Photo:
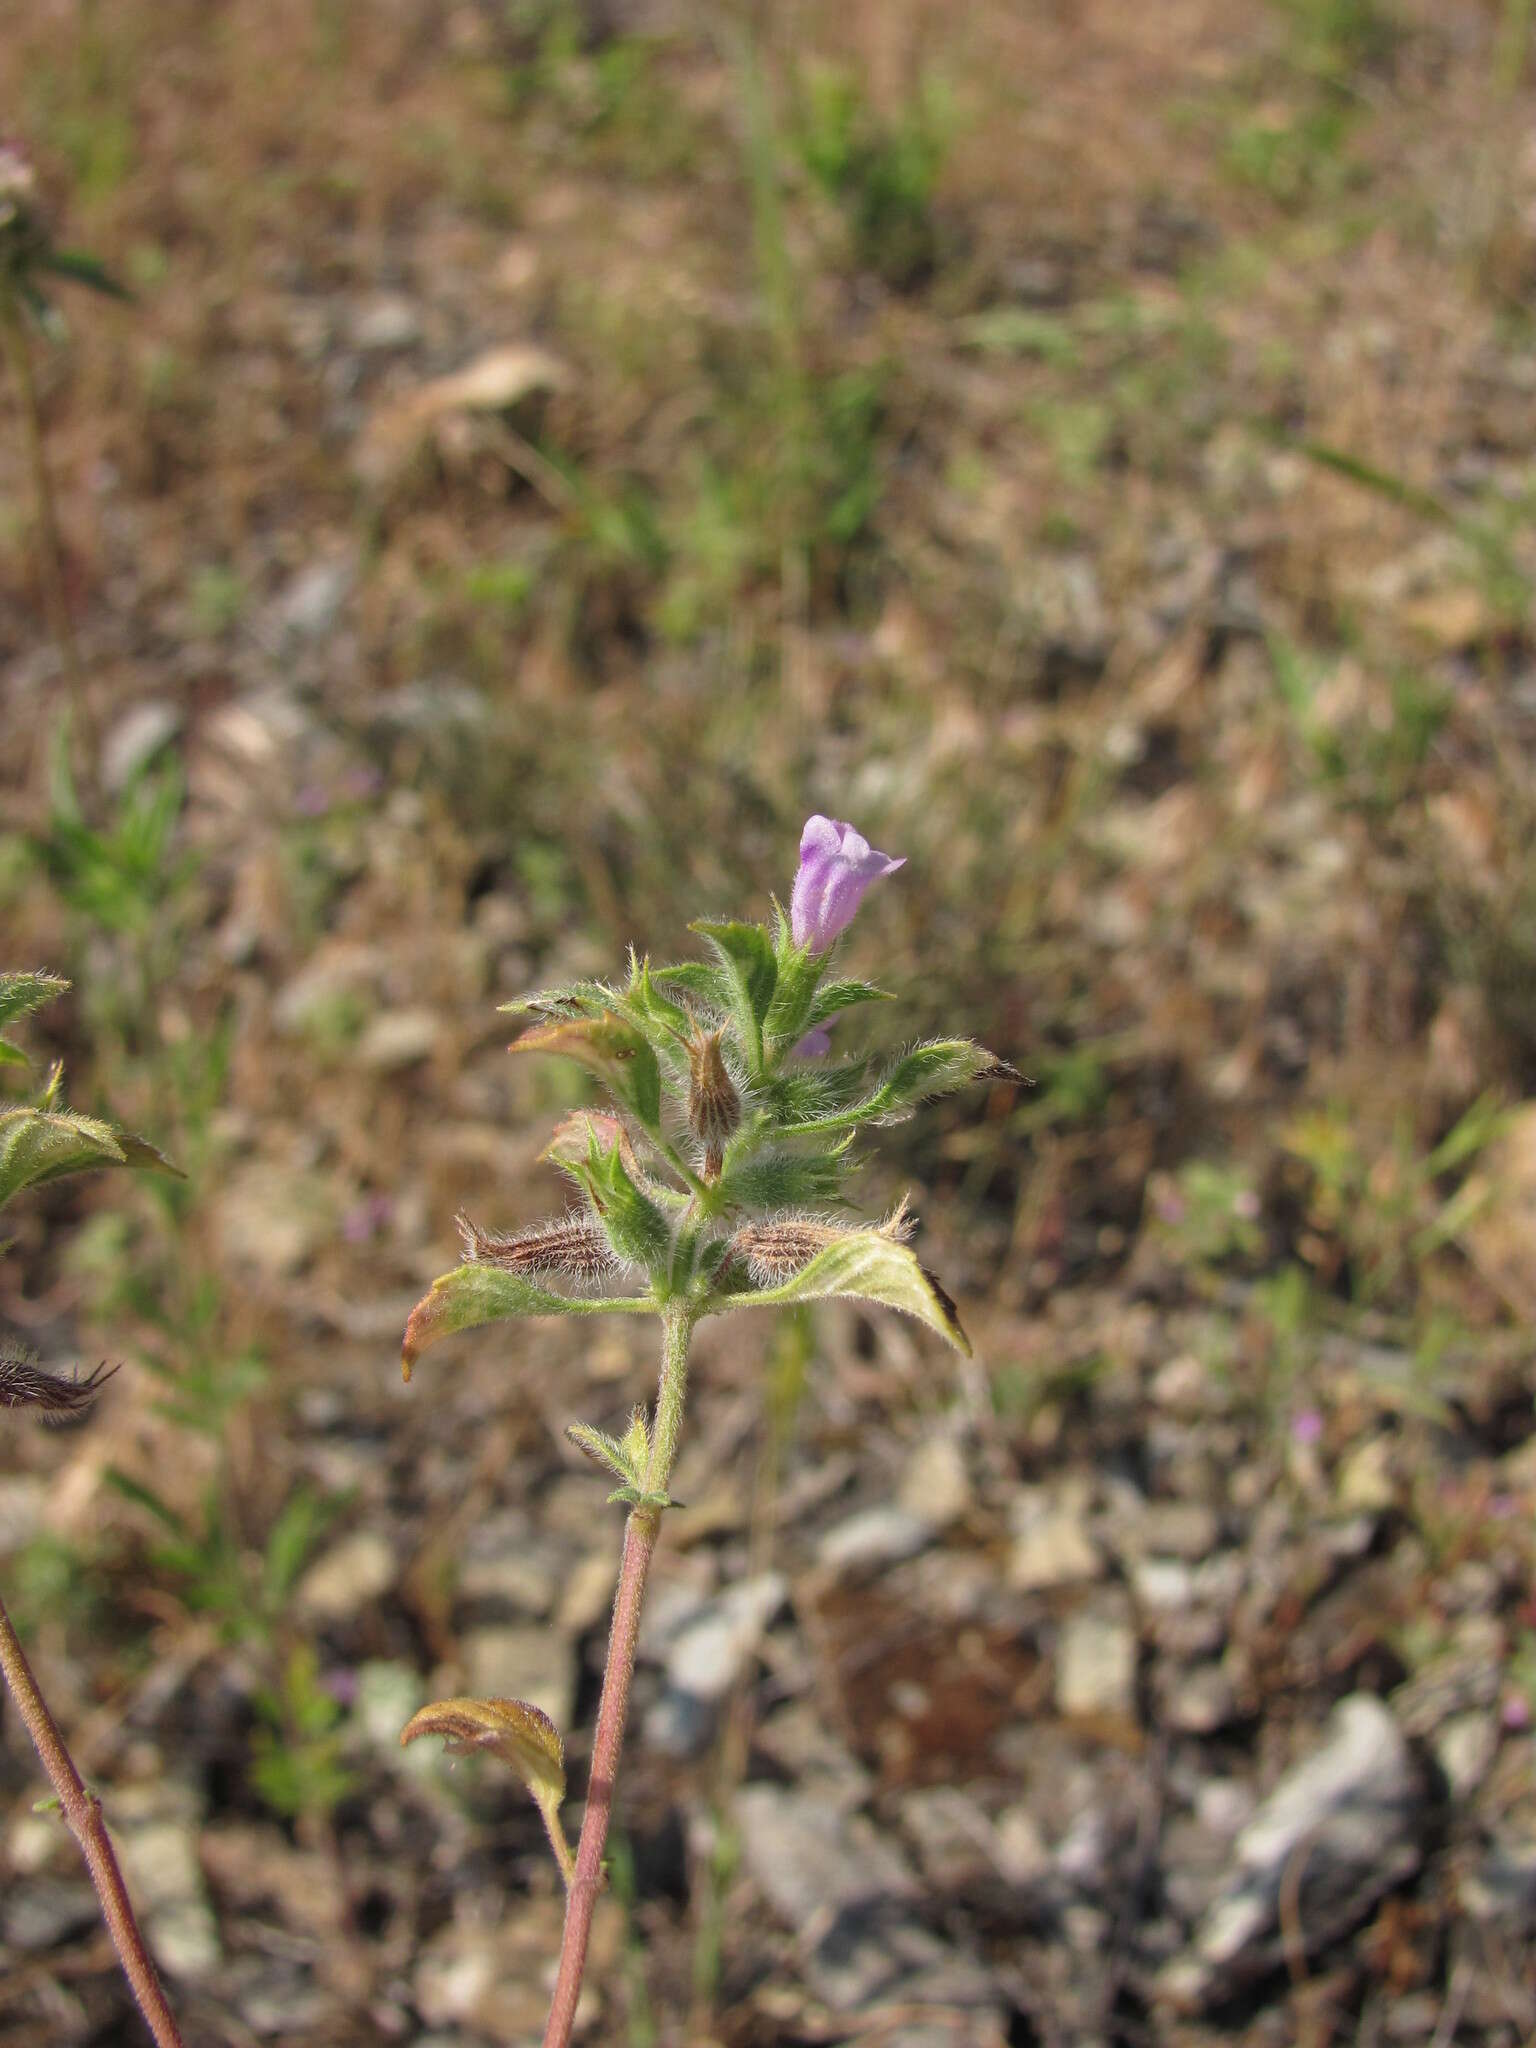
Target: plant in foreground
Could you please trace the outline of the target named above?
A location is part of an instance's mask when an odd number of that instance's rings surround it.
[[[0,1603],[0,1672],[53,1786],[62,1815],[78,1841],[125,1974],[159,2048],[180,2048],[181,2038],[132,1910],[97,1798],[85,1788],[4,1607]],[[153,1147],[96,1119],[67,1111],[61,1101],[62,1070],[56,1063],[37,1100],[0,1110],[0,1207],[24,1188],[99,1166],[139,1166],[175,1172]],[[76,1414],[87,1408],[106,1375],[103,1367],[81,1379],[52,1372],[9,1341],[0,1341],[0,1409],[30,1409],[48,1418]],[[0,1029],[50,1001],[69,985],[53,974],[0,973]],[[26,1066],[26,1055],[0,1034],[0,1066]]]
[[[571,1439],[618,1483],[608,1499],[628,1509],[583,1825],[573,1854],[558,1819],[566,1782],[561,1735],[538,1709],[517,1700],[448,1700],[426,1708],[406,1726],[401,1741],[438,1733],[458,1752],[491,1749],[519,1773],[537,1801],[568,1888],[565,1930],[545,2048],[569,2041],[579,1994],[625,1724],[644,1587],[664,1512],[683,1420],[689,1340],[698,1321],[713,1314],[845,1296],[881,1303],[915,1316],[963,1352],[970,1350],[953,1303],[909,1247],[912,1224],[904,1201],[879,1225],[833,1220],[854,1162],[850,1149],[862,1129],[901,1119],[919,1103],[980,1079],[1019,1077],[967,1038],[922,1042],[883,1066],[866,1057],[810,1058],[837,1013],[890,998],[866,982],[832,976],[833,947],[873,882],[902,864],[874,851],[851,826],[815,816],[806,823],[789,915],[776,904],[773,923],[695,922],[713,957],[659,968],[632,953],[623,986],[587,981],[541,992],[505,1007],[533,1021],[511,1050],[564,1054],[604,1085],[612,1108],[576,1111],[559,1125],[544,1155],[572,1181],[576,1200],[560,1216],[501,1236],[461,1217],[465,1262],[439,1279],[411,1314],[402,1351],[407,1379],[420,1354],[448,1335],[510,1316],[655,1313],[662,1323],[660,1380],[653,1413],[636,1410],[622,1438],[576,1423]]]

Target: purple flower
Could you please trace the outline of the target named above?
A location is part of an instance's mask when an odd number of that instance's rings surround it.
[[[866,840],[848,823],[814,815],[805,822],[800,845],[800,863],[791,898],[791,928],[795,943],[817,953],[825,952],[851,922],[869,885],[904,864],[904,858],[892,858],[871,848]]]

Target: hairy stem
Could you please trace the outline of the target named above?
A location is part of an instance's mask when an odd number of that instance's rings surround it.
[[[639,1505],[628,1516],[591,1762],[587,1802],[568,1894],[558,1973],[543,2048],[568,2048],[582,1984],[593,1913],[603,1881],[602,1864],[629,1701],[645,1584],[661,1523],[661,1508]],[[687,1357],[693,1319],[686,1307],[675,1305],[665,1313],[662,1364],[650,1455],[644,1477],[645,1494],[664,1494],[676,1453],[685,1402]]]
[[[0,1670],[57,1795],[64,1818],[78,1842],[100,1902],[102,1913],[126,1976],[158,2048],[183,2048],[182,2037],[163,1992],[157,1971],[137,1923],[97,1799],[85,1787],[39,1689],[25,1654],[4,1607],[0,1602]]]
[[[30,476],[36,522],[39,574],[50,626],[62,661],[71,708],[78,726],[83,712],[83,676],[65,589],[62,549],[44,446],[39,401],[29,345],[15,303],[0,298],[0,338],[17,393],[20,420]]]

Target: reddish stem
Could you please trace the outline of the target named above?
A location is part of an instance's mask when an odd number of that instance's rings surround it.
[[[644,1588],[660,1525],[658,1509],[637,1507],[627,1521],[607,1662],[595,1732],[586,1806],[567,1903],[559,1967],[543,2048],[567,2048],[573,2029],[596,1900],[603,1886],[602,1863],[627,1715]]]
[[[58,1797],[63,1816],[80,1846],[123,1969],[158,2048],[183,2048],[182,2037],[162,1989],[156,1967],[138,1926],[97,1799],[85,1787],[39,1689],[29,1663],[4,1608],[0,1602],[0,1670]]]
[[[568,1894],[559,1966],[543,2048],[569,2048],[580,1995],[593,1914],[603,1883],[603,1854],[611,1813],[633,1676],[644,1589],[661,1524],[662,1507],[650,1503],[634,1506],[626,1522],[619,1578],[593,1746],[587,1802]],[[643,1491],[654,1500],[664,1496],[676,1454],[683,1413],[691,1320],[685,1307],[675,1307],[665,1314],[662,1366]]]

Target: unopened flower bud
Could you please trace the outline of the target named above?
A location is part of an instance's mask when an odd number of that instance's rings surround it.
[[[104,1381],[117,1369],[103,1364],[85,1376],[65,1375],[40,1366],[29,1354],[15,1349],[0,1350],[0,1408],[32,1408],[50,1418],[79,1414],[89,1407]]]
[[[467,1263],[479,1263],[517,1272],[558,1274],[589,1281],[601,1280],[613,1270],[614,1258],[606,1237],[594,1220],[578,1210],[510,1234],[487,1232],[462,1213],[456,1218]]]
[[[722,1169],[724,1144],[741,1123],[741,1100],[720,1054],[720,1032],[696,1035],[688,1050],[690,1066],[689,1121],[693,1134],[704,1147],[704,1178],[717,1179]]]

